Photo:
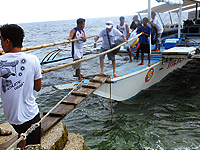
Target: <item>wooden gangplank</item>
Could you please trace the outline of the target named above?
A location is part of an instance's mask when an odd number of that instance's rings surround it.
[[[82,102],[88,97],[95,91],[104,83],[110,78],[110,75],[106,75],[102,74],[103,75],[98,75],[93,78],[87,83],[82,84],[80,89],[76,90],[78,91],[73,91],[70,96],[65,99],[41,122],[42,134],[43,134],[53,127],[56,124],[61,120],[68,114],[73,110]],[[0,145],[0,150],[4,150],[6,149],[13,143],[17,140],[17,135],[16,135]],[[44,115],[48,112],[44,112],[43,115]]]
[[[196,47],[175,47],[171,48],[162,52],[162,58],[190,58],[195,55],[196,51]]]

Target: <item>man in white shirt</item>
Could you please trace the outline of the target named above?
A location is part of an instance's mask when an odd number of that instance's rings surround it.
[[[125,37],[120,31],[115,28],[113,28],[113,23],[112,21],[108,21],[107,23],[106,21],[106,28],[102,30],[99,34],[99,35],[94,38],[95,42],[100,38],[102,37],[103,39],[100,52],[103,52],[108,50],[112,48],[111,45],[112,47],[115,43],[115,36],[122,37],[124,41],[124,42],[128,42],[128,41]],[[117,75],[115,69],[116,67],[115,54],[111,52],[109,53],[107,53],[108,59],[112,61],[113,71],[113,76],[116,77],[117,77]],[[104,72],[104,61],[105,55],[101,55],[100,58],[100,62],[101,72],[98,74],[103,74]]]
[[[129,37],[129,28],[127,24],[125,23],[125,19],[122,15],[119,19],[120,20],[120,24],[118,25],[117,25],[116,29],[118,29],[126,38],[127,40]],[[129,63],[130,62],[132,62],[132,58],[130,49],[128,48],[130,47],[125,47],[125,50],[126,48],[130,59]],[[117,40],[119,44],[123,43],[124,41],[122,37],[119,37]]]
[[[35,98],[33,94],[33,90],[40,91],[41,87],[41,77],[42,79],[40,63],[38,58],[34,55],[23,53],[21,50],[24,36],[24,32],[22,28],[15,24],[7,24],[0,27],[1,40],[1,44],[5,54],[0,57],[0,84],[1,98],[3,106],[4,114],[6,119],[14,128],[18,134],[18,138],[21,133],[25,133],[26,130],[33,124],[39,121],[40,119],[39,109],[37,103],[35,102]],[[22,140],[17,146],[23,148],[25,145],[36,144],[40,144],[41,134],[41,126],[34,131],[28,135],[26,140]]]
[[[149,20],[149,22],[151,25],[156,27],[157,31],[157,39],[155,49],[151,51],[160,51],[161,42],[161,38],[163,30],[162,24],[161,23],[157,17],[156,18],[156,13],[155,12],[151,12],[151,16],[152,20],[151,23]]]

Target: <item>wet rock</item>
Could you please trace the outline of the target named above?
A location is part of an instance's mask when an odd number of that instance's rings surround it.
[[[66,143],[68,140],[68,132],[65,124],[61,122],[59,122],[59,123],[46,133],[42,136],[41,141],[41,143],[42,147],[49,150],[62,149],[64,148]]]
[[[69,133],[68,132],[65,124],[61,122],[60,122],[56,125],[50,130],[42,136],[41,141],[41,145],[33,145],[27,146],[21,150],[63,150],[88,150],[86,147],[84,139],[82,136],[72,133],[67,134]],[[17,134],[10,124],[8,123],[3,123],[5,124],[0,124],[0,128],[10,130],[14,133],[13,134],[8,136],[0,136],[0,144],[4,143],[5,142],[12,137],[16,136]],[[12,150],[20,150],[19,148],[16,148]]]
[[[74,149],[79,150],[88,150],[86,147],[85,142],[83,137],[79,135],[73,133],[69,133],[68,136],[68,140],[66,144],[66,145],[63,150],[76,150]]]

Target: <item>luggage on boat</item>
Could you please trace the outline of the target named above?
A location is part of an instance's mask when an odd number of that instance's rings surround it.
[[[139,38],[137,38],[133,40],[124,45],[125,49],[126,49],[130,46],[134,47],[138,42],[139,40]],[[129,39],[130,39],[134,38],[137,34],[137,30],[133,30],[135,31],[132,31],[129,37]]]
[[[165,49],[169,49],[173,47],[177,44],[179,44],[179,39],[177,38],[174,38],[170,39],[166,39],[165,42]]]

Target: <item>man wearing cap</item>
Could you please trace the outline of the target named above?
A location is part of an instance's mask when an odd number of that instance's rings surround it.
[[[108,21],[107,23],[106,21],[106,28],[102,30],[99,34],[99,35],[94,38],[95,42],[100,38],[102,37],[103,39],[100,52],[104,52],[112,48],[111,46],[115,44],[115,36],[122,37],[124,41],[124,42],[128,42],[128,41],[125,37],[120,31],[115,28],[113,28],[113,23],[112,21]],[[111,53],[107,53],[108,59],[112,61],[113,71],[113,76],[116,77],[117,77],[117,75],[115,71],[116,66],[115,55],[114,53],[110,52]],[[101,72],[98,74],[103,74],[104,72],[104,62],[105,54],[100,56],[100,62]]]
[[[133,18],[133,20],[131,24],[130,29],[133,31],[137,28],[140,23],[141,25],[141,21],[139,20],[138,19],[138,15],[135,15]]]

